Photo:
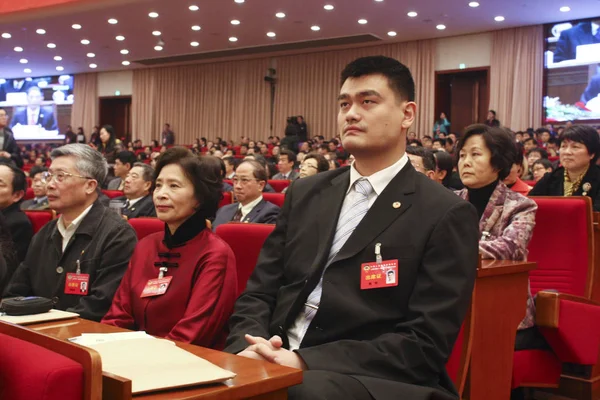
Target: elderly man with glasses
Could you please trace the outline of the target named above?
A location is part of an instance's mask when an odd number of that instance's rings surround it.
[[[51,154],[52,164],[44,176],[50,208],[61,214],[59,218],[48,223],[33,237],[26,258],[17,269],[4,293],[4,298],[20,296],[38,296],[54,299],[54,308],[79,313],[82,318],[100,321],[110,306],[114,295],[126,270],[137,241],[135,232],[121,217],[101,204],[98,198],[98,187],[100,182],[104,182],[108,169],[107,163],[99,152],[83,144],[69,144],[53,150]]]

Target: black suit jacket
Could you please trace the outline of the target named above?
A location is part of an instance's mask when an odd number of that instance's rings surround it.
[[[11,236],[17,255],[18,263],[22,262],[25,258],[30,243],[33,236],[33,230],[31,222],[24,212],[20,208],[20,203],[15,203],[1,211],[3,215]],[[17,265],[8,265],[10,274],[19,266]]]
[[[19,148],[14,138],[12,131],[7,127],[0,129],[0,134],[3,134],[4,138],[4,143],[1,150],[8,152],[11,156],[11,160],[14,161],[18,168],[23,168],[23,163],[20,152]]]
[[[445,366],[470,303],[478,259],[478,217],[474,207],[440,185],[420,174],[408,163],[385,188],[325,272],[320,307],[297,351],[310,370],[325,370],[350,375],[359,380],[376,400],[455,398],[455,390],[446,373]],[[295,181],[290,187],[274,231],[265,242],[246,290],[238,300],[232,317],[226,351],[236,354],[248,346],[244,338],[245,333],[266,338],[279,334],[289,348],[286,334],[300,312],[308,296],[316,286],[326,265],[342,205],[349,185],[349,168],[342,168]],[[398,287],[360,290],[361,263],[375,262],[375,244],[380,243],[383,260],[399,259]]]
[[[155,207],[153,201],[152,195],[149,194],[141,199],[132,206],[128,208],[123,208],[123,215],[127,217],[128,219],[144,217],[156,217],[156,212]],[[113,199],[121,201],[125,204],[127,198],[124,196]]]
[[[37,124],[42,126],[44,130],[50,131],[54,131],[58,130],[58,126],[54,114],[54,109],[50,106],[42,106],[39,111]],[[13,127],[19,123],[22,125],[28,125],[29,121],[28,120],[27,107],[22,107],[24,108],[18,110],[12,117],[10,126]]]
[[[543,178],[539,181],[529,193],[528,196],[564,196],[564,168],[561,167],[552,173],[546,173]],[[579,188],[573,195],[576,196],[583,196],[583,187],[585,183],[590,183],[591,189],[586,193],[592,200],[594,211],[600,211],[600,167],[595,165],[591,165],[583,179]]]
[[[589,44],[600,43],[598,39],[593,36],[591,22],[582,22],[569,29],[562,31],[558,40],[554,54],[553,62],[558,62],[566,60],[571,60],[576,59],[576,46]]]
[[[280,212],[280,208],[274,204],[263,200],[256,205],[246,216],[241,222],[271,224],[275,223]],[[235,203],[220,208],[217,212],[215,219],[212,225],[214,232],[218,226],[231,221],[235,215],[239,207],[239,203]]]
[[[580,100],[585,104],[586,103],[600,94],[600,74],[595,76],[594,75],[590,81],[587,87],[582,95]]]

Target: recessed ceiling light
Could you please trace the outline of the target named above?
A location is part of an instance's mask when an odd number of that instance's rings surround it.
[[[95,56],[95,54],[90,52],[91,53],[87,53],[87,57],[90,58],[94,58]]]
[[[10,33],[2,33],[2,38],[9,39],[12,37]]]
[[[56,44],[52,43],[48,43],[47,46],[49,48],[56,48]]]
[[[62,57],[60,56],[55,56],[54,59],[56,61],[62,61]]]
[[[156,18],[160,15],[156,12],[151,12],[147,15],[151,18]]]
[[[122,65],[127,66],[131,65],[130,64],[130,62],[125,60],[126,61],[122,61]]]
[[[81,42],[81,44],[85,45],[89,45],[90,43],[91,42],[87,39],[82,39]]]
[[[189,10],[194,11],[198,11],[199,9],[200,8],[196,5],[190,5],[189,8]]]
[[[109,19],[108,22],[109,24],[113,24],[113,25],[118,23],[118,20],[113,18]]]
[[[501,16],[496,16],[494,19],[495,21],[500,22],[504,21],[505,19],[505,17]]]
[[[232,20],[229,22],[233,25],[239,25],[240,23],[240,21],[235,19],[233,20]]]
[[[360,24],[367,24],[368,21],[365,19],[359,19],[358,22]]]
[[[274,32],[267,32],[266,36],[267,34],[267,36],[272,38],[275,37],[276,37],[276,33]]]
[[[120,49],[120,53],[124,55],[130,54],[128,53],[130,52],[126,49],[122,49],[121,51]]]
[[[191,27],[192,30],[197,31],[201,30],[201,27],[199,25],[195,25]]]
[[[240,4],[244,3],[245,0],[234,0],[236,4],[237,3]]]
[[[568,6],[562,6],[564,7],[560,7],[560,11],[563,12],[567,12],[571,11],[570,7]]]
[[[93,63],[88,65],[90,66],[89,67],[93,69],[97,68],[97,65]]]
[[[32,72],[32,70],[28,68],[25,68],[23,71],[28,74]]]
[[[394,37],[398,34],[394,31],[390,31],[387,33],[389,35],[387,36]]]
[[[470,1],[468,5],[473,8],[479,7],[480,4],[476,1]]]
[[[278,18],[285,18],[286,16],[286,14],[282,12],[279,12],[274,15]]]
[[[199,46],[199,42],[195,41],[193,41],[189,44],[193,47],[197,47]]]
[[[125,39],[125,37],[121,35],[119,35],[114,38],[118,41],[124,41]]]
[[[311,30],[314,31],[320,31],[320,27],[316,25],[312,25],[314,26],[311,26]]]
[[[374,0],[377,2],[383,2],[383,0]]]
[[[28,60],[26,59],[20,59],[20,63],[23,64],[27,64],[28,62]]]
[[[65,68],[61,66],[57,66],[56,69],[58,71],[63,71],[64,69]]]
[[[418,14],[418,13],[414,11],[411,11],[407,13],[407,16],[413,18],[417,16]]]
[[[82,28],[83,27],[79,24],[73,24],[72,27],[73,29],[78,30]]]
[[[334,6],[329,4],[325,5],[324,4],[324,9],[328,11],[330,11],[334,9]]]
[[[154,46],[154,50],[158,51],[162,51],[163,50],[163,46],[159,45],[155,45],[157,46]]]
[[[36,33],[42,35],[46,33],[47,32],[43,29],[38,29],[37,28]]]
[[[23,48],[21,47],[17,47],[19,46],[15,47],[14,46],[14,51],[17,52],[23,52]]]
[[[229,40],[231,42],[237,42],[238,40],[238,38],[236,37],[230,37]]]
[[[161,34],[161,32],[159,31],[154,31],[151,33],[155,36],[160,36]]]
[[[436,29],[441,30],[445,30],[446,28],[446,26],[442,24],[438,24],[436,27]]]

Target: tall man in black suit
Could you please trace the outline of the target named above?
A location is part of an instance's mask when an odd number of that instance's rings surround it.
[[[114,199],[114,201],[120,201],[124,202],[123,215],[129,219],[143,217],[156,217],[156,212],[151,193],[154,185],[154,178],[153,180],[154,169],[149,165],[142,163],[134,163],[124,180],[124,196]]]
[[[406,135],[416,116],[414,81],[408,69],[394,59],[378,56],[354,60],[342,73],[338,123],[344,149],[355,156],[354,165],[295,181],[290,187],[274,231],[266,241],[246,290],[237,301],[230,325],[226,351],[304,370],[304,383],[289,389],[289,399],[397,400],[453,399],[457,394],[444,368],[471,300],[478,258],[478,218],[474,208],[440,185],[414,170],[405,153]],[[385,281],[389,271],[393,271],[396,279]]]
[[[554,54],[553,61],[558,62],[576,59],[577,50],[577,46],[598,43],[600,43],[600,19],[589,22],[582,22],[571,28],[562,31],[558,40]]]
[[[39,87],[33,86],[27,90],[28,106],[20,109],[15,112],[11,121],[11,128],[14,128],[17,124],[24,125],[38,125],[47,131],[58,131],[58,126],[54,114],[54,110],[52,106],[41,106],[43,99],[43,95]]]

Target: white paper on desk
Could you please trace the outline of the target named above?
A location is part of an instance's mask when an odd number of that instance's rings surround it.
[[[103,371],[130,379],[132,383],[132,393],[135,394],[152,391],[225,381],[236,376],[236,374],[221,368],[176,346],[173,342],[167,340],[152,338],[141,338],[143,339],[120,340],[96,344],[89,346],[100,353],[102,360]]]
[[[75,313],[53,309],[49,311],[49,312],[31,315],[15,316],[9,316],[4,314],[0,314],[0,321],[8,322],[19,325],[25,325],[45,322],[75,318],[79,317],[79,314]]]
[[[154,337],[149,335],[143,331],[135,331],[131,332],[127,332],[107,333],[103,334],[89,333],[82,333],[82,335],[77,337],[70,338],[69,341],[76,343],[83,346],[89,346],[102,343],[109,342],[125,340],[140,339],[147,338],[154,339]]]

